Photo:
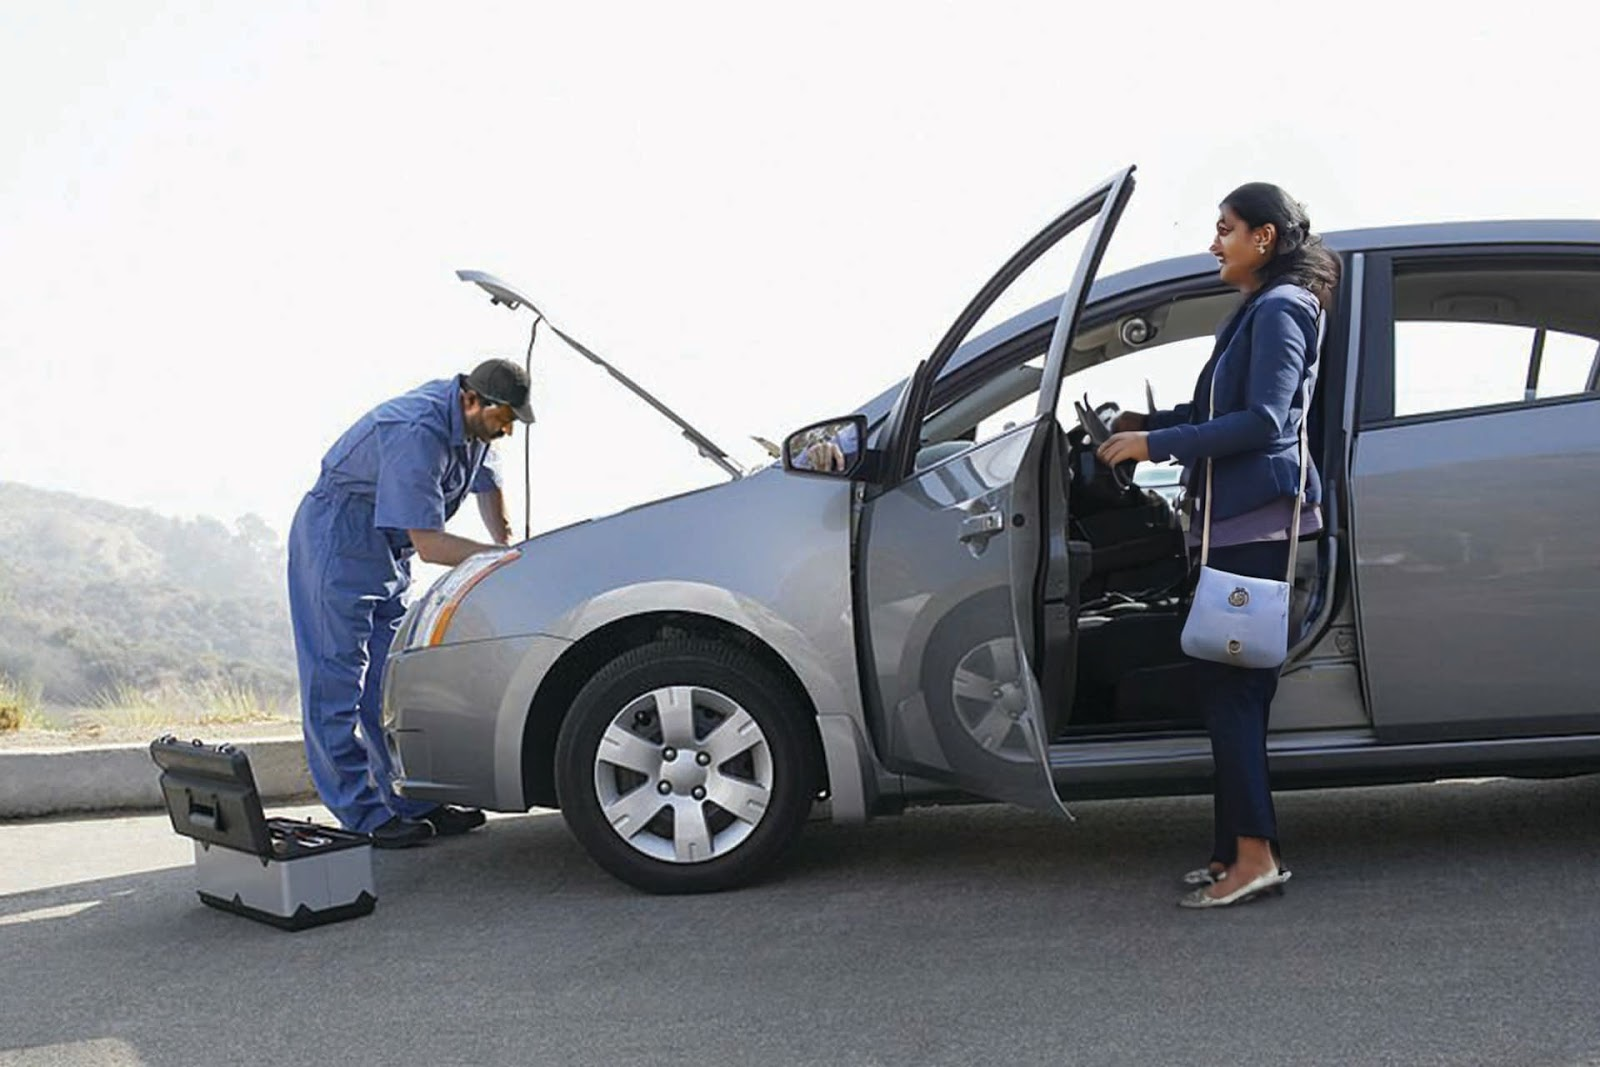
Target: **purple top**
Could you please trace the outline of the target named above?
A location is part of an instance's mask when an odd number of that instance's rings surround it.
[[[1280,497],[1261,507],[1227,519],[1211,519],[1211,547],[1216,548],[1259,542],[1287,541],[1293,518],[1293,497]],[[1320,505],[1302,506],[1300,533],[1301,537],[1320,532],[1322,528]],[[1194,548],[1201,546],[1203,513],[1191,516],[1186,537],[1187,547]]]

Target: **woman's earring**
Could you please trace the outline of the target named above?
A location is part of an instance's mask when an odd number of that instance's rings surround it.
[[[1264,243],[1257,244],[1257,250],[1259,254],[1265,255],[1268,250],[1268,246]]]

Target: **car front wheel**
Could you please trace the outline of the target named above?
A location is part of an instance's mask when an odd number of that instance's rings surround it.
[[[627,652],[598,672],[577,695],[561,728],[556,751],[556,784],[564,819],[601,867],[633,886],[656,893],[708,892],[743,885],[771,867],[798,837],[817,789],[817,773],[802,700],[780,678],[747,651],[711,639],[669,638]]]

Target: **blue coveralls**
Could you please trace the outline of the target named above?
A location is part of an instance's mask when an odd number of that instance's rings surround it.
[[[313,781],[326,807],[349,829],[368,833],[395,815],[415,819],[437,806],[396,796],[390,787],[393,771],[382,736],[380,699],[384,664],[404,610],[401,597],[410,583],[411,529],[442,530],[468,493],[498,489],[501,477],[488,459],[489,445],[467,437],[460,405],[460,377],[430,382],[374,408],[344,433],[323,458],[320,478],[298,507],[287,542],[289,607],[297,656],[308,763]]]

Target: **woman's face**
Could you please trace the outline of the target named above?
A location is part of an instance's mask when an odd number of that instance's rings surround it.
[[[1228,206],[1222,205],[1216,225],[1216,235],[1209,251],[1219,260],[1219,277],[1228,285],[1248,293],[1260,285],[1258,271],[1269,261],[1276,229],[1269,223],[1258,229],[1253,229]]]

